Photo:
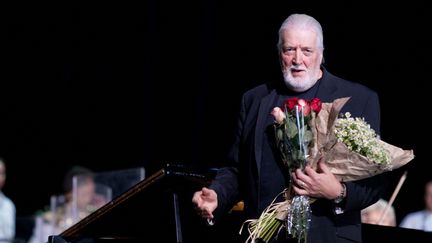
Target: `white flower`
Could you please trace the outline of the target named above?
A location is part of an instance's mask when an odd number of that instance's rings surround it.
[[[383,165],[388,165],[390,162],[390,157],[388,153],[381,144],[378,136],[375,132],[366,121],[362,118],[352,118],[350,113],[346,112],[343,117],[336,120],[335,130],[335,134],[339,142],[344,143],[349,149],[358,153],[366,157],[372,161],[378,164]]]

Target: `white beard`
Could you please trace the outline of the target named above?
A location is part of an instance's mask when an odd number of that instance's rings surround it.
[[[301,77],[293,77],[290,69],[294,68],[298,69],[300,68],[295,67],[291,67],[289,68],[285,68],[283,71],[283,75],[286,86],[290,89],[296,92],[301,92],[305,91],[309,89],[317,82],[319,73],[319,67],[317,71],[312,70],[308,70],[304,68],[301,69],[306,70],[306,72],[305,76]]]

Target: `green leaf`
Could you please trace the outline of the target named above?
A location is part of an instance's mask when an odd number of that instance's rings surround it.
[[[289,139],[290,137],[290,139],[294,137],[294,136],[299,133],[298,132],[297,126],[293,121],[289,120],[287,120],[287,135]]]
[[[277,141],[281,141],[283,138],[283,130],[278,128],[276,128],[276,137]]]
[[[313,137],[313,135],[312,131],[308,130],[306,130],[304,134],[304,143],[308,143],[312,141]]]

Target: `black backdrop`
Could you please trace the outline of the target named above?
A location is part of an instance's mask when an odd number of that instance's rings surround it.
[[[403,171],[408,170],[408,178],[394,204],[399,221],[407,212],[422,208],[422,188],[425,181],[432,178],[427,153],[431,131],[426,116],[428,112],[428,89],[431,48],[428,21],[429,7],[412,2],[378,8],[366,2],[354,4],[344,3],[331,7],[310,2],[298,3],[289,1],[275,2],[226,1],[208,0],[199,3],[148,0],[139,4],[38,4],[6,6],[2,9],[2,67],[0,87],[0,156],[7,160],[8,178],[4,191],[16,203],[18,216],[30,215],[48,203],[49,195],[60,192],[62,176],[71,165],[84,165],[96,171],[103,171],[145,166],[149,171],[166,163],[180,163],[209,167],[219,167],[228,148],[240,96],[244,90],[266,81],[280,78],[276,47],[278,27],[289,13],[304,12],[314,16],[323,24],[326,67],[333,73],[345,78],[365,84],[379,92],[382,106],[382,138],[389,143],[408,149],[414,149],[417,158],[410,164],[394,172],[394,187]]]

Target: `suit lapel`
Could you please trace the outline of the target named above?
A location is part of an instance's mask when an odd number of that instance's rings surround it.
[[[274,104],[274,101],[277,96],[276,91],[272,90],[268,95],[263,98],[262,99],[259,106],[258,117],[256,126],[255,131],[255,155],[257,166],[258,176],[260,173],[262,155],[263,139],[266,122],[268,118],[268,116],[272,108],[272,104]]]
[[[323,76],[321,80],[319,81],[320,83],[317,92],[316,97],[317,97],[324,101],[325,100],[329,100],[333,101],[334,98],[333,97],[337,89],[336,85],[332,81],[334,77],[324,69],[323,70]]]

